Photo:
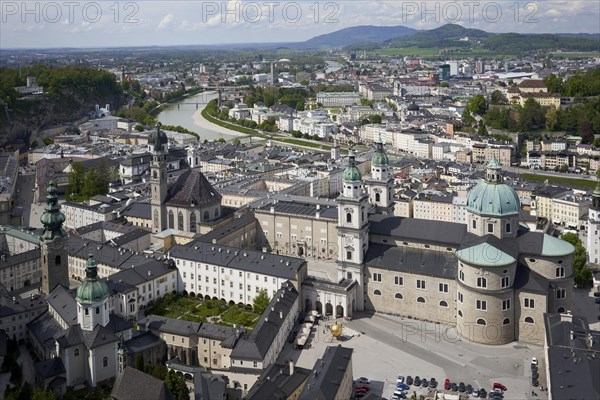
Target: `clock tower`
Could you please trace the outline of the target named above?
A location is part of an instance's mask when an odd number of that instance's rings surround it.
[[[40,242],[42,273],[42,285],[41,289],[44,294],[48,294],[59,284],[69,289],[68,268],[68,255],[65,249],[65,240],[68,235],[62,226],[65,220],[65,216],[60,210],[55,182],[51,180],[47,192],[47,204],[44,212],[40,219],[44,227],[44,231],[40,237]]]
[[[351,149],[348,158],[348,164],[343,173],[342,180],[343,191],[337,199],[338,207],[338,224],[337,228],[338,240],[338,280],[351,279],[357,281],[358,285],[356,292],[356,310],[363,310],[363,261],[368,248],[368,217],[369,197],[364,191],[362,185],[362,177],[360,171],[356,165],[355,154]]]
[[[152,159],[150,167],[151,204],[152,222],[152,233],[160,232],[167,228],[166,223],[166,212],[164,203],[167,195],[167,183],[166,160],[167,151],[165,145],[169,142],[165,132],[160,130],[160,123],[157,123],[155,131],[149,136],[149,143],[152,147]]]

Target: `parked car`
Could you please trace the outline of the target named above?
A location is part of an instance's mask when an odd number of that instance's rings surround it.
[[[365,396],[367,394],[364,392],[357,392],[356,394],[355,392],[354,398],[361,398]]]
[[[407,385],[403,383],[398,383],[396,387],[397,390],[401,390],[406,391],[410,390],[410,387]]]
[[[414,385],[416,386],[420,386],[421,384],[421,380],[419,376],[415,376],[414,381]]]
[[[595,297],[600,297],[600,292],[594,292],[593,295]]]
[[[361,377],[356,380],[356,381],[358,384],[365,385],[369,385],[370,383],[369,379],[365,377]]]
[[[429,382],[429,387],[432,388],[436,388],[438,385],[438,383],[435,378],[431,378]]]
[[[502,392],[493,392],[493,391],[489,393],[488,398],[491,400],[499,400],[503,399],[503,395]]]
[[[429,381],[425,378],[423,378],[422,381],[421,386],[425,388],[427,388],[429,385]]]
[[[455,392],[458,391],[458,385],[455,383],[451,383],[451,391]]]
[[[397,378],[397,383],[404,383],[404,376],[402,375],[398,375]]]
[[[406,383],[407,385],[411,385],[413,384],[413,380],[412,376],[408,375],[406,378],[405,384]]]
[[[532,367],[533,365],[537,366],[538,365],[538,361],[536,357],[532,357],[531,362]]]
[[[479,391],[479,397],[481,398],[485,398],[487,397],[487,393],[485,389],[483,388],[482,387]]]
[[[445,390],[449,390],[451,386],[451,383],[449,378],[447,378],[445,379],[444,388]]]
[[[458,391],[461,392],[465,392],[466,387],[465,386],[464,382],[460,382],[458,386]]]
[[[404,392],[397,390],[393,393],[392,398],[392,400],[406,399],[407,397],[407,396]]]
[[[361,386],[357,386],[356,391],[360,390],[368,392],[369,390],[369,386],[365,385],[359,385]]]
[[[474,390],[471,396],[474,398],[478,398],[480,397],[479,394],[479,390]]]
[[[537,379],[533,379],[532,382],[532,386],[534,387],[538,387],[539,385],[539,381]]]
[[[494,390],[498,389],[502,391],[502,392],[507,391],[507,387],[500,383],[495,383],[493,384],[493,388]]]
[[[470,395],[471,394],[473,393],[473,388],[471,384],[467,384],[465,390],[466,393]]]

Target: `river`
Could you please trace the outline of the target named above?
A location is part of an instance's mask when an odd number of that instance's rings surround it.
[[[201,116],[201,112],[208,102],[213,99],[217,98],[217,93],[214,91],[208,91],[184,99],[175,103],[169,104],[166,109],[159,113],[157,118],[162,124],[169,125],[179,125],[183,127],[199,134],[201,142],[206,139],[210,141],[221,138],[226,140],[230,140],[234,137],[244,135],[237,132],[228,130],[219,126],[210,123]]]
[[[335,61],[325,61],[327,65],[326,72],[327,73],[331,73],[336,72],[344,67],[343,65]]]

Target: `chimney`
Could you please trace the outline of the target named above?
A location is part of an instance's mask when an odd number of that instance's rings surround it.
[[[289,360],[289,374],[291,377],[294,373],[294,362],[293,360]]]

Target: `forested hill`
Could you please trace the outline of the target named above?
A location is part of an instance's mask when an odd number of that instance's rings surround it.
[[[79,119],[95,108],[95,104],[105,105],[109,103],[114,110],[120,107],[124,100],[123,92],[117,83],[115,75],[106,71],[88,67],[70,66],[59,67],[44,65],[17,68],[5,67],[0,68],[0,143],[7,140],[21,140],[26,142],[32,130],[39,130]],[[36,77],[37,85],[44,87],[44,95],[31,97],[23,96],[13,88],[20,86],[26,86],[28,76]]]

